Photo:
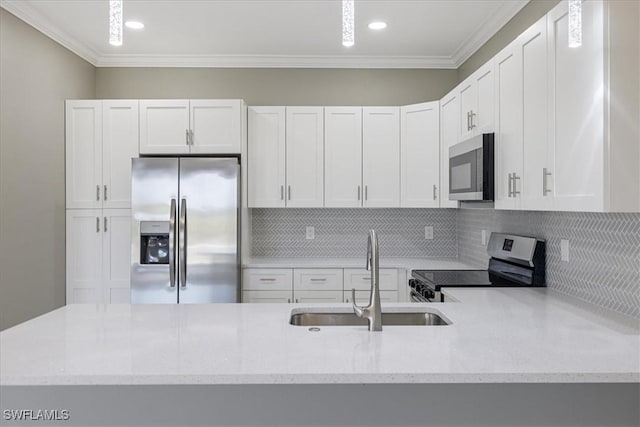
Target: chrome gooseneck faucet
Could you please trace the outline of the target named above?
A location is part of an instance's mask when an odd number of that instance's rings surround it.
[[[378,243],[377,235],[375,230],[370,230],[369,233],[367,247],[367,261],[366,268],[371,271],[371,291],[369,301],[369,305],[365,307],[361,307],[356,304],[355,289],[352,289],[352,297],[354,313],[359,317],[367,319],[369,331],[382,331],[382,320],[380,296],[379,281],[379,266]]]

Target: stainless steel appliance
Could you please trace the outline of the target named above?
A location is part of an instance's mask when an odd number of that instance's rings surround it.
[[[237,158],[194,158],[141,158],[132,160],[132,228],[131,303],[226,303],[239,301],[239,163]]]
[[[474,201],[494,201],[494,133],[484,133],[449,147],[449,196],[451,200]]]
[[[410,291],[410,301],[415,302],[445,302],[447,298],[443,290],[448,287],[538,287],[545,286],[545,260],[546,244],[544,240],[535,238],[499,233],[491,233],[487,252],[491,256],[487,270],[412,270],[412,277],[409,281]]]

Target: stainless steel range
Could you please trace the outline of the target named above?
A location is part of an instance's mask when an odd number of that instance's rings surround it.
[[[452,287],[540,287],[545,286],[545,241],[541,239],[500,233],[491,233],[487,251],[490,257],[489,265],[487,270],[413,270],[409,281],[410,291],[410,298],[412,302],[445,302],[447,298],[443,288]]]

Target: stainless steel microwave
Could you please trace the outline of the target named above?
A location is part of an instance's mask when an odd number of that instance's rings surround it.
[[[449,152],[449,199],[467,201],[494,201],[494,133],[485,133],[471,138],[450,147]]]

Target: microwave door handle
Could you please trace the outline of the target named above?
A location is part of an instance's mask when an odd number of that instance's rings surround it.
[[[181,286],[182,288],[186,288],[187,282],[187,247],[187,210],[186,199],[183,198],[181,202],[180,212],[179,227],[179,251],[180,271],[179,271]]]
[[[169,234],[169,261],[170,283],[170,287],[176,287],[175,261],[175,241],[176,235],[175,231],[176,225],[176,199],[171,199],[170,215]]]

